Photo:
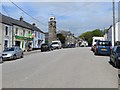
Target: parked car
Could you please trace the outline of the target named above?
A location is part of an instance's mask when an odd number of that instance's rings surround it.
[[[55,49],[61,49],[62,45],[60,41],[58,40],[54,41],[52,41],[52,47]]]
[[[104,37],[98,37],[94,36],[92,39],[92,44],[91,51],[93,51],[94,53],[96,46],[96,42],[101,40],[102,42],[104,39]]]
[[[17,46],[13,46],[13,47],[6,48],[2,53],[2,58],[3,60],[10,59],[14,59],[14,60],[18,58],[23,58],[24,54],[21,48]]]
[[[112,49],[110,56],[110,62],[114,63],[115,67],[120,67],[120,45],[116,46]]]
[[[88,42],[86,41],[82,41],[82,44],[81,42],[80,47],[88,47]]]
[[[99,54],[104,55],[110,55],[112,47],[111,41],[97,41],[96,44],[94,54],[97,55]]]
[[[45,51],[49,51],[53,50],[52,46],[50,45],[52,44],[50,44],[45,43],[41,45],[41,52]]]
[[[75,44],[70,44],[66,47],[69,48],[75,48]]]

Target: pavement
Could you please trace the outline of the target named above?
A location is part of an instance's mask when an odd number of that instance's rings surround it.
[[[31,50],[33,51],[24,52],[24,55],[27,55],[37,53],[41,52],[41,50]]]

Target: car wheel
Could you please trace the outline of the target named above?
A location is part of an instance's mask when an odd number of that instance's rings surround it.
[[[118,62],[119,61],[115,60],[115,67],[118,68],[119,67]]]
[[[25,57],[24,56],[24,54],[22,52],[21,58]]]
[[[112,63],[111,56],[110,57],[110,61],[108,62]]]
[[[94,52],[94,55],[97,55],[97,52]]]
[[[16,55],[14,55],[13,58],[15,61],[17,59]]]

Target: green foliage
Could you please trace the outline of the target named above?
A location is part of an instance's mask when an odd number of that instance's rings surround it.
[[[64,46],[65,43],[65,36],[62,34],[57,34],[57,38],[58,38]]]
[[[86,32],[80,35],[79,38],[83,38],[82,39],[87,41],[89,45],[92,45],[92,37],[95,36],[101,37],[104,36],[104,32],[98,29],[94,29],[96,30]]]

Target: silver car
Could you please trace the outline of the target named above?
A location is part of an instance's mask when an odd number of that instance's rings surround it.
[[[17,46],[13,46],[13,47],[6,48],[2,53],[2,58],[3,60],[10,59],[14,59],[14,60],[18,58],[23,58],[24,54],[21,48]]]

